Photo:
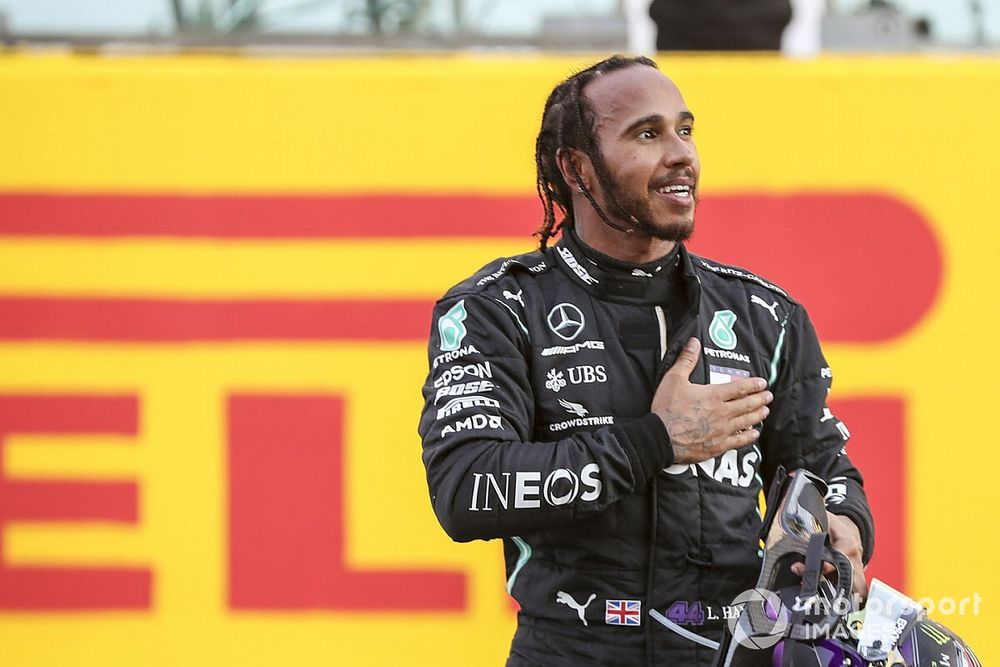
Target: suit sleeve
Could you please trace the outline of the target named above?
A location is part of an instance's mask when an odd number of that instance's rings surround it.
[[[804,309],[796,305],[789,316],[774,356],[780,356],[777,376],[771,387],[775,397],[771,407],[771,413],[764,424],[761,440],[765,456],[765,474],[768,484],[779,462],[789,469],[805,468],[828,482],[826,501],[828,512],[848,517],[858,526],[864,548],[863,561],[868,563],[874,550],[874,522],[864,489],[862,476],[847,454],[847,446],[850,435],[846,425],[831,412],[826,403],[832,384],[832,373],[822,353],[815,330]]]
[[[515,536],[553,527],[602,511],[625,496],[643,490],[660,469],[672,463],[673,453],[661,420],[651,413],[637,420],[573,434],[553,442],[532,442],[535,396],[530,382],[528,333],[512,311],[482,295],[468,294],[445,298],[435,306],[429,345],[430,371],[423,388],[424,405],[419,426],[430,497],[436,515],[446,532],[457,541]]]

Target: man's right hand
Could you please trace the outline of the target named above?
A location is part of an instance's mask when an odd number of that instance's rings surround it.
[[[666,426],[673,448],[675,464],[695,463],[716,457],[726,451],[749,445],[758,439],[759,433],[752,426],[761,422],[769,413],[767,405],[774,398],[763,378],[743,378],[726,384],[710,385],[692,384],[689,379],[698,362],[701,346],[697,338],[690,338],[672,367],[666,372],[653,397],[651,411],[659,416]]]

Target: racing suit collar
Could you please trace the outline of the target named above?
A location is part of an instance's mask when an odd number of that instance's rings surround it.
[[[695,270],[686,247],[681,243],[676,244],[674,249],[664,257],[648,264],[634,265],[608,256],[584,244],[571,228],[565,230],[553,249],[556,263],[579,285],[602,300],[631,305],[661,305],[680,295],[690,304],[699,304],[700,284],[695,274]]]

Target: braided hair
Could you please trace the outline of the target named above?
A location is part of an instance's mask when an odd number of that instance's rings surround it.
[[[563,228],[574,224],[571,189],[558,167],[557,154],[560,149],[569,148],[580,150],[590,158],[600,184],[605,192],[611,192],[611,179],[602,156],[594,129],[595,113],[583,92],[586,85],[603,74],[639,65],[659,69],[650,58],[615,55],[570,76],[553,89],[545,104],[540,131],[536,139],[536,189],[544,209],[544,222],[535,235],[540,238],[539,248],[544,249],[552,236]],[[583,194],[605,224],[621,231],[629,231],[613,221],[601,207],[571,162],[570,169]],[[626,220],[630,215],[613,201],[609,204]],[[556,208],[563,216],[556,222]]]

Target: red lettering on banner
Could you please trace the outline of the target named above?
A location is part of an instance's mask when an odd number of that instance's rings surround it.
[[[370,237],[399,238],[434,236],[492,237],[518,236],[526,239],[541,223],[541,209],[537,198],[518,196],[412,195],[383,193],[357,196],[180,195],[0,194],[0,235],[54,235],[96,237],[153,236],[228,238],[331,238]]]
[[[732,194],[708,197],[702,203],[692,250],[715,260],[744,266],[789,289],[809,310],[824,342],[871,343],[889,341],[913,329],[932,310],[944,276],[943,251],[931,225],[919,211],[892,195],[873,193],[808,193],[782,196]],[[540,218],[538,203],[530,197],[410,196],[378,194],[367,196],[300,197],[232,196],[0,195],[0,235],[113,237],[158,235],[188,238],[396,238],[517,236],[526,240]],[[234,464],[246,466],[234,490],[232,564],[231,604],[239,608],[406,609],[406,596],[390,590],[409,575],[396,572],[350,572],[343,561],[340,435],[323,451],[302,450],[333,466],[337,474],[326,476],[325,488],[334,490],[334,500],[317,497],[319,484],[307,470],[290,470],[315,486],[270,480],[238,451],[256,447],[264,462],[279,463],[281,453],[265,444],[264,432],[275,442],[307,440],[308,424],[288,417],[313,408],[261,397],[235,397],[229,409],[259,426],[229,443]],[[273,340],[425,341],[430,326],[431,300],[203,300],[199,301],[13,296],[0,299],[0,340],[58,340],[155,342]],[[892,397],[834,401],[835,409],[855,434],[850,454],[866,476],[868,493],[878,522],[878,543],[871,573],[905,588],[905,467],[904,398]],[[422,603],[418,608],[463,608],[465,582],[459,573],[417,572],[417,581],[437,582],[417,590],[439,604]],[[274,536],[274,544],[299,540],[337,556],[327,563],[303,562],[273,546],[253,555]],[[283,529],[265,507],[255,517],[251,495],[237,496],[240,488],[265,492],[293,522]],[[69,498],[69,487],[11,491],[27,507],[32,493]],[[329,541],[314,546],[303,532],[316,525],[337,527]],[[324,514],[305,519],[298,501],[315,502]],[[265,419],[241,412],[242,400],[258,402]],[[108,497],[103,507],[124,507],[123,497]],[[361,584],[371,584],[376,597],[363,598]],[[294,508],[283,503],[285,493],[297,500]],[[287,591],[267,581],[291,582]],[[314,414],[313,424],[330,425]],[[64,512],[81,504],[66,501]],[[90,508],[101,501],[89,495]]]
[[[795,299],[806,305],[822,341],[869,343],[891,340],[914,328],[932,308],[940,290],[943,270],[942,248],[928,220],[910,204],[886,194],[843,193],[817,193],[782,196],[734,195],[706,199],[701,205],[692,250],[718,261],[740,265],[762,273],[769,280],[789,289]]]
[[[941,286],[943,266],[942,249],[928,220],[911,205],[886,193],[844,193],[780,195],[714,195],[701,201],[692,248],[709,258],[746,267],[789,289],[807,307],[824,341],[875,342],[893,339],[913,328],[931,309]],[[379,238],[516,236],[526,241],[540,222],[541,208],[532,197],[379,195],[355,196],[195,196],[37,195],[0,195],[0,235],[149,236],[232,238]],[[51,337],[38,330],[45,327],[62,329],[62,336],[76,339],[177,340],[157,331],[176,332],[171,319],[158,320],[156,311],[141,312],[137,302],[78,300],[35,304],[16,301],[10,304],[27,310],[27,319],[8,317],[0,337]],[[225,321],[240,319],[245,330],[267,330],[250,337],[315,338],[330,335],[319,303],[311,313],[305,304],[300,314],[274,320],[258,320],[231,304],[219,303],[217,314],[174,302],[170,307],[198,323],[199,329],[234,328]],[[129,323],[121,334],[103,330],[99,325],[108,314]],[[32,311],[47,307],[62,316],[49,324]],[[892,306],[887,308],[883,290],[892,288]],[[226,336],[197,335],[201,338],[222,339]],[[148,317],[156,326],[141,324]]]
[[[0,610],[37,610],[148,609],[151,601],[151,571],[138,568],[104,568],[9,566],[0,562]],[[82,482],[9,479],[3,475],[0,451],[0,547],[3,527],[14,521],[109,521],[133,523],[137,520],[137,485],[131,482]],[[138,402],[133,396],[0,396],[0,450],[5,439],[12,434],[58,434],[62,435],[102,433],[133,435],[137,434]]]
[[[868,578],[876,577],[905,592],[907,579],[905,551],[907,482],[905,416],[905,398],[888,396],[884,397],[864,397],[830,400],[831,411],[847,425],[852,435],[847,450],[852,461],[864,476],[866,493],[874,517],[876,529],[876,546],[874,556],[866,571]]]
[[[0,340],[64,340],[162,342],[259,340],[334,340],[391,341],[427,339],[433,303],[429,300],[309,300],[290,301],[268,300],[209,300],[195,301],[116,299],[73,299],[0,297]]]
[[[235,395],[228,402],[229,433],[230,521],[229,530],[230,606],[239,609],[424,610],[465,610],[467,605],[466,579],[463,573],[431,570],[359,570],[345,563],[345,497],[343,459],[344,401],[336,396],[281,396]]]

